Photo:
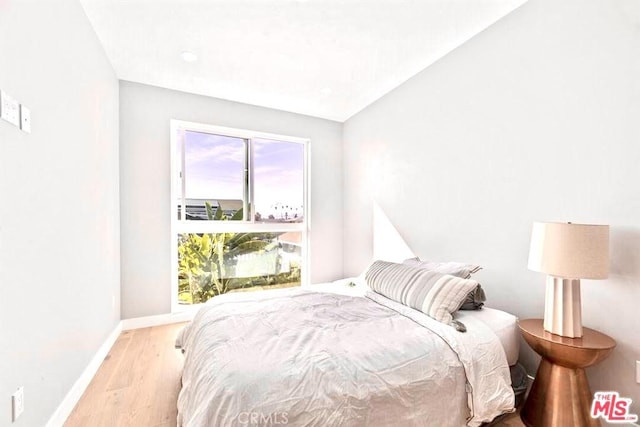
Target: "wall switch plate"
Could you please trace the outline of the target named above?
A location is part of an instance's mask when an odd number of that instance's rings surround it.
[[[17,390],[12,396],[12,421],[16,421],[19,416],[24,412],[24,387],[20,386]]]
[[[18,102],[3,91],[0,91],[0,118],[20,128],[19,106]]]
[[[31,133],[31,122],[30,111],[28,108],[21,104],[20,107],[20,124],[21,130],[27,133]]]
[[[636,381],[639,385],[640,383],[640,360],[637,360],[636,363]]]

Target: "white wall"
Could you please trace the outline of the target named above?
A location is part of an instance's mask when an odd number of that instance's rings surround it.
[[[74,0],[22,1],[0,0],[0,87],[31,108],[33,133],[28,135],[4,121],[0,121],[0,381],[0,426],[43,426],[119,320],[118,81],[79,3]],[[16,423],[11,424],[10,395],[21,385],[25,387],[26,410]]]
[[[604,281],[582,281],[584,325],[603,331],[616,339],[619,345],[606,361],[588,371],[593,390],[615,390],[634,400],[634,413],[640,413],[640,385],[635,383],[635,360],[640,358],[640,209],[640,3],[631,1],[579,0],[566,1],[532,0],[345,123],[344,128],[344,228],[345,274],[358,274],[373,255],[375,204],[383,212],[414,253],[426,259],[476,262],[486,267],[479,277],[487,292],[489,305],[513,312],[522,318],[543,317],[545,275],[527,270],[528,249],[532,220],[547,220],[611,224],[611,277]],[[529,370],[534,371],[536,359],[525,345],[522,355]]]
[[[120,82],[120,140],[121,217],[122,317],[128,318],[169,313],[171,309],[170,224],[170,120],[175,119],[306,138],[311,139],[311,282],[334,280],[342,276],[342,127],[340,123],[259,107],[128,82]]]

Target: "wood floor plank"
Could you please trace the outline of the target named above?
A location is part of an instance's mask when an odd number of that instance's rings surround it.
[[[127,356],[126,363],[122,363],[114,373],[110,379],[107,390],[115,390],[131,386],[134,382],[134,374],[133,370],[138,362],[140,357],[148,343],[150,332],[150,328],[144,328],[132,331],[131,341],[127,349]],[[130,357],[135,354],[135,358]]]
[[[157,396],[157,411],[153,420],[157,425],[171,425],[175,426],[176,422],[177,412],[176,404],[181,384],[181,375],[183,363],[183,356],[178,349],[172,352],[162,351],[161,371],[164,375],[159,376],[156,386],[158,390],[165,390],[165,392]],[[175,342],[175,337],[184,325],[178,325],[170,331],[164,332],[164,345],[173,347]]]
[[[92,380],[87,390],[96,390],[99,392],[105,391],[112,377],[118,370],[120,364],[126,356],[127,349],[131,341],[131,337],[129,333],[122,333],[116,341],[102,363],[100,368]]]

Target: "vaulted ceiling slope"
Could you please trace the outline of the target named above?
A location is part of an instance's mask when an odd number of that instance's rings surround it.
[[[344,121],[521,5],[525,0],[128,0],[80,0],[120,79],[340,121]],[[185,62],[180,55],[186,51],[195,53],[199,59],[193,62]]]

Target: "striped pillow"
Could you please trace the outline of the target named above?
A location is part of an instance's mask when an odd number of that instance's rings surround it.
[[[469,279],[465,279],[428,270],[416,268],[405,265],[382,261],[376,261],[370,266],[365,275],[365,280],[372,290],[400,303],[421,311],[433,318],[445,324],[451,324],[453,320],[452,314],[460,308],[469,293],[479,285],[477,281]]]
[[[481,270],[481,266],[473,264],[468,264],[457,262],[441,262],[425,261],[421,260],[417,257],[414,258],[406,259],[403,264],[410,266],[439,272],[443,274],[447,274],[467,279],[471,278],[471,275]]]
[[[443,274],[447,274],[467,279],[471,278],[471,275],[481,270],[481,266],[473,264],[468,264],[457,262],[441,262],[423,261],[417,257],[406,259],[402,264],[418,268],[435,271]],[[460,308],[460,310],[479,310],[483,307],[486,300],[486,295],[480,284],[468,296]]]

